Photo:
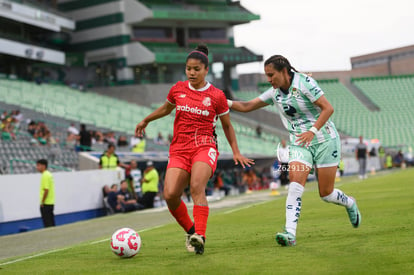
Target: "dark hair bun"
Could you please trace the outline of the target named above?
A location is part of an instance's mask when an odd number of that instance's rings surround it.
[[[207,45],[203,44],[199,44],[196,48],[195,50],[205,53],[207,56],[209,52]]]

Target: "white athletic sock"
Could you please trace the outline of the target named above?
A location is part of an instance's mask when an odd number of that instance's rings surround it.
[[[291,182],[289,185],[288,196],[287,194],[286,205],[286,222],[285,227],[286,231],[296,236],[296,231],[298,220],[299,220],[302,203],[302,202],[301,198],[304,190],[303,186],[296,182]]]
[[[322,197],[321,197],[324,201],[335,204],[344,206],[348,208],[349,208],[353,205],[354,201],[353,199],[349,197],[339,189],[334,189],[332,193],[326,196]]]

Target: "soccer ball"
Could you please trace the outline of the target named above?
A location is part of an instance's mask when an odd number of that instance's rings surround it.
[[[112,235],[111,242],[111,249],[113,253],[120,257],[125,258],[129,258],[135,256],[139,251],[141,247],[141,239],[138,233],[132,229],[128,228],[123,228],[118,230]]]

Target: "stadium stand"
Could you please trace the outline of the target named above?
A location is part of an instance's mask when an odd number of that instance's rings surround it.
[[[160,105],[155,104],[150,107],[141,106],[117,99],[88,92],[84,92],[61,85],[49,84],[38,85],[34,83],[18,80],[0,79],[0,110],[9,110],[20,109],[25,117],[37,121],[45,121],[58,143],[53,148],[45,147],[32,147],[30,141],[31,137],[24,133],[25,129],[18,132],[18,139],[14,142],[2,143],[2,166],[6,172],[10,172],[10,166],[6,163],[11,157],[19,160],[17,166],[25,166],[21,168],[16,168],[14,173],[24,173],[33,170],[33,165],[24,165],[24,161],[34,161],[39,158],[58,155],[52,163],[72,169],[77,169],[77,156],[73,148],[68,148],[64,141],[66,137],[66,130],[71,123],[84,123],[91,126],[87,129],[105,131],[115,131],[117,136],[121,135],[132,136],[137,122],[150,113],[153,109]],[[245,153],[252,153],[266,155],[272,155],[274,150],[268,148],[275,148],[279,140],[277,136],[264,132],[260,139],[256,135],[254,129],[241,123],[233,122],[238,139],[240,149]],[[157,136],[160,131],[165,138],[172,133],[174,114],[153,122],[147,130],[147,138],[151,139]],[[231,152],[219,122],[218,123],[217,131],[219,144],[221,152]],[[158,150],[167,150],[166,146],[157,149]],[[105,147],[91,149],[101,151]]]
[[[378,137],[385,145],[392,146],[399,146],[404,145],[414,147],[414,127],[411,126],[414,119],[414,113],[411,111],[414,110],[414,75],[403,75],[401,76],[372,77],[360,78],[352,78],[353,83],[374,102],[378,105],[381,111],[368,117],[362,124],[365,129],[367,136]]]

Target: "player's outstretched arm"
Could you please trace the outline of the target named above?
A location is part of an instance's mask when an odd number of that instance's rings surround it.
[[[244,169],[246,165],[249,167],[254,164],[254,160],[250,159],[247,158],[242,155],[241,154],[238,147],[234,129],[231,123],[229,114],[228,114],[220,116],[221,123],[224,131],[224,132],[233,152],[233,158],[236,165],[240,164]]]
[[[241,112],[248,112],[253,111],[260,108],[267,106],[268,104],[263,101],[259,98],[258,97],[249,101],[237,101],[227,100],[229,108],[236,111]]]
[[[135,135],[139,137],[142,137],[143,133],[145,133],[145,128],[147,127],[148,123],[155,120],[170,114],[175,107],[175,105],[173,105],[167,101],[163,104],[163,105],[159,107],[153,112],[146,117],[139,123],[137,125],[135,131]]]

